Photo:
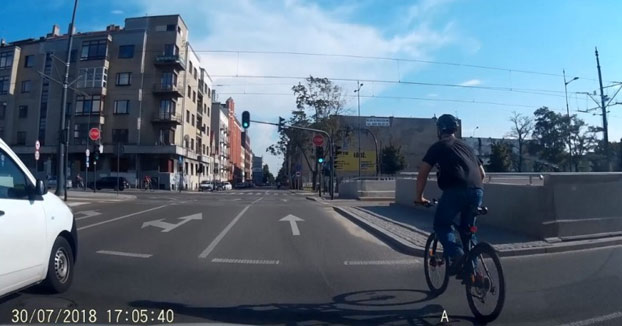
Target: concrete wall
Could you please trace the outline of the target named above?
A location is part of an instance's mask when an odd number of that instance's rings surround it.
[[[548,237],[575,237],[601,233],[622,232],[622,173],[597,173],[567,174],[561,173],[546,175],[543,186],[500,184],[484,184],[484,205],[489,208],[489,214],[477,221],[482,225],[492,225],[506,230],[543,238]],[[415,195],[416,179],[396,179],[396,203],[403,205],[412,206]],[[426,199],[440,198],[441,192],[434,181],[428,181],[425,194]]]
[[[339,198],[348,199],[360,199],[366,197],[377,197],[394,198],[395,194],[395,180],[348,180],[350,181],[343,182],[339,184]]]

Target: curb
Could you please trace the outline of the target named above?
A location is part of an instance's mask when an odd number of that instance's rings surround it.
[[[526,256],[538,254],[561,253],[579,250],[599,248],[613,246],[622,245],[622,236],[604,238],[563,242],[557,243],[554,245],[543,247],[542,246],[511,249],[499,249],[495,248],[500,257],[513,257]],[[398,251],[407,254],[423,256],[425,248],[419,247],[404,239],[384,229],[357,216],[355,213],[337,206],[332,206],[335,211],[347,218]],[[404,227],[402,223],[393,221],[388,218],[371,213],[371,215]],[[406,227],[408,230],[427,236],[429,234],[413,227]]]
[[[360,218],[354,214],[338,206],[333,206],[334,210],[352,221],[387,244],[391,247],[399,252],[406,254],[418,256],[423,256],[425,249],[414,245],[403,239],[387,231]]]
[[[130,195],[120,194],[118,196],[114,194],[96,195],[94,196],[90,194],[68,194],[68,201],[95,200],[111,200],[122,201],[135,200],[138,198],[134,195]]]

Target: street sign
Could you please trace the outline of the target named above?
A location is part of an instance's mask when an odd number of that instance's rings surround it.
[[[86,157],[89,157],[90,155],[90,150],[88,149],[86,149],[85,154]]]
[[[40,157],[40,152],[37,150],[34,155],[35,155],[35,160],[36,160],[38,161]]]
[[[35,149],[37,152],[40,148],[40,143],[38,139],[35,143]]]
[[[97,141],[100,137],[100,130],[97,128],[91,128],[89,132],[89,138],[94,141]]]
[[[318,147],[323,145],[324,141],[324,137],[321,135],[315,135],[313,138],[313,144]]]

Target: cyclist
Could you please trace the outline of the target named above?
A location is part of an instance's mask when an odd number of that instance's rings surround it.
[[[145,175],[143,179],[143,183],[144,187],[145,190],[149,188],[151,188],[151,180],[150,176],[146,175]]]
[[[467,143],[460,139],[456,138],[455,133],[459,127],[458,121],[453,115],[443,114],[436,122],[439,141],[430,147],[424,157],[418,172],[415,204],[430,204],[423,195],[428,175],[434,166],[438,166],[437,183],[443,193],[438,203],[434,219],[434,230],[446,253],[450,260],[449,275],[456,275],[461,265],[464,254],[463,248],[456,242],[455,235],[452,229],[452,222],[456,215],[461,214],[460,227],[467,227],[472,226],[477,208],[481,205],[483,197],[483,187],[482,183],[485,176],[485,172],[481,162]],[[465,273],[472,274],[472,265]],[[464,244],[469,239],[461,239]],[[460,279],[465,275],[458,275]]]

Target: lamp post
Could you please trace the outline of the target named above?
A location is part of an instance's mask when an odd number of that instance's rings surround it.
[[[564,68],[563,73],[565,92],[565,99],[567,111],[567,116],[569,120],[569,125],[571,122],[569,112],[568,96],[567,91],[567,87],[571,82],[579,79],[579,77],[575,77],[569,81],[566,80],[565,70]],[[573,159],[572,150],[571,137],[570,132],[568,136],[569,150],[569,155],[570,171],[572,172]]]
[[[357,94],[357,99],[358,115],[357,122],[358,128],[357,126],[358,140],[358,173],[359,179],[361,176],[361,138],[360,107],[360,90],[364,84],[357,81],[357,89],[353,91]]]
[[[471,138],[472,137],[473,138],[475,134],[476,130],[480,129],[479,128],[479,126],[476,126],[473,131],[472,134]]]

